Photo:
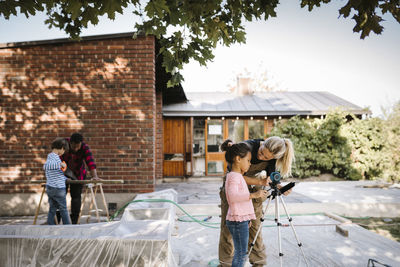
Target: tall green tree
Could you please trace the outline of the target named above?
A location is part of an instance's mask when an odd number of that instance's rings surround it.
[[[383,156],[382,160],[384,163],[383,170],[383,174],[385,178],[394,182],[400,182],[400,100],[393,106],[391,113],[386,114],[386,125],[385,130],[387,135],[384,141],[385,145],[383,151]]]
[[[163,67],[173,75],[168,86],[176,84],[183,80],[179,72],[189,60],[193,59],[204,65],[214,57],[213,50],[218,43],[227,46],[237,43],[245,43],[244,21],[265,20],[276,15],[276,10],[279,0],[214,0],[206,1],[184,0],[79,0],[2,0],[0,4],[0,15],[8,19],[13,15],[24,14],[28,17],[39,11],[47,13],[48,19],[44,22],[51,27],[56,27],[66,32],[72,38],[79,38],[82,29],[88,27],[89,23],[96,25],[99,21],[99,17],[106,15],[111,19],[115,19],[116,13],[123,13],[125,8],[131,3],[134,7],[134,15],[140,17],[142,22],[135,25],[136,32],[156,36],[160,41],[161,46],[160,53],[163,58]],[[353,32],[359,32],[362,39],[369,35],[371,31],[377,34],[382,32],[382,14],[390,13],[400,24],[400,0],[349,0],[339,11],[339,15],[346,18],[351,16],[355,23]],[[301,7],[306,8],[310,11],[324,3],[329,3],[331,0],[300,0]]]

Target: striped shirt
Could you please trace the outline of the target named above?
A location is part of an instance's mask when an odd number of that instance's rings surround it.
[[[47,180],[46,185],[57,188],[65,188],[66,186],[65,182],[67,178],[61,169],[61,161],[59,155],[53,152],[52,152],[48,154],[46,162],[43,167],[45,171],[46,178]]]
[[[72,170],[76,176],[78,180],[84,180],[86,177],[86,173],[85,162],[90,171],[91,170],[96,169],[96,165],[91,151],[89,147],[86,143],[82,142],[81,147],[78,151],[75,152],[71,150],[70,151],[66,151],[61,157],[61,159],[67,163],[68,168]],[[69,142],[70,142],[69,138],[65,139]]]

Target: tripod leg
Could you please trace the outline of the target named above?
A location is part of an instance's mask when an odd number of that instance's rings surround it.
[[[263,209],[262,217],[260,219],[261,222],[259,228],[258,228],[254,238],[252,242],[251,244],[250,242],[250,248],[247,254],[246,261],[247,263],[247,257],[248,259],[250,255],[255,243],[260,232],[262,227],[263,221],[264,223],[264,218],[266,214],[271,201],[271,197],[269,197],[268,200],[267,204],[264,210]]]
[[[286,204],[285,203],[282,198],[283,197],[279,195],[278,197],[281,201],[286,214],[290,225],[295,237],[297,241],[297,243],[300,249],[303,256],[305,262],[307,266],[309,266],[304,253],[302,246],[302,244],[299,239],[294,227],[292,223],[292,219],[289,214],[287,210]]]
[[[279,200],[278,196],[276,196],[275,201],[275,222],[277,223],[278,235],[279,254],[280,264],[281,267],[283,266],[283,257],[281,241],[281,225],[280,221],[279,206]]]

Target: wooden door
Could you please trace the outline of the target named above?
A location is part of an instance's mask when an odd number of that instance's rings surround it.
[[[185,119],[181,118],[163,118],[163,133],[164,137],[163,146],[163,153],[164,157],[163,164],[163,176],[184,176],[185,174],[186,159],[185,158],[186,154],[185,147]]]

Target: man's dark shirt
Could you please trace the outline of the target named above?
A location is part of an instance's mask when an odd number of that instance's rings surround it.
[[[86,169],[84,163],[85,161],[90,171],[91,170],[96,169],[96,165],[95,164],[94,159],[88,145],[82,142],[81,147],[77,152],[70,150],[66,152],[61,156],[61,160],[66,162],[68,167],[69,168],[73,171],[76,176],[78,180],[84,180],[86,177]],[[69,139],[67,139],[68,141],[69,143]]]

